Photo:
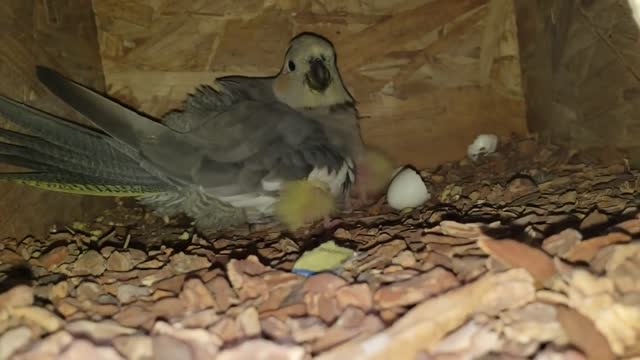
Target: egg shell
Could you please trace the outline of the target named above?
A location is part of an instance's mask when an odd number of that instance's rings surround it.
[[[472,160],[476,160],[480,154],[487,154],[495,152],[496,148],[497,148],[498,138],[496,135],[490,134],[482,134],[477,136],[473,143],[468,146],[467,150],[467,154]]]
[[[414,170],[408,167],[405,167],[396,174],[388,188],[387,195],[387,201],[390,206],[398,211],[406,208],[412,208],[420,206],[430,198],[430,195],[425,184],[419,174]]]

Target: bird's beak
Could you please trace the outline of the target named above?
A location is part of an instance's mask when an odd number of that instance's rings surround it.
[[[331,75],[329,71],[325,65],[323,60],[319,59],[314,59],[310,61],[310,70],[305,76],[306,81],[311,89],[317,91],[322,92],[327,89],[327,88],[331,82]]]

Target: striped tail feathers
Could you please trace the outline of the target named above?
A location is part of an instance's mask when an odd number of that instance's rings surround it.
[[[106,182],[102,179],[86,176],[78,176],[77,174],[67,173],[60,174],[56,173],[49,173],[30,172],[26,173],[0,173],[0,181],[9,181],[46,190],[85,195],[104,196],[116,196],[125,197],[130,196],[135,197],[163,192],[167,190],[166,185],[148,185],[117,183],[110,183]],[[0,159],[5,159],[1,155]]]
[[[174,133],[167,126],[155,121],[129,108],[105,95],[67,78],[56,71],[46,67],[36,66],[36,75],[39,81],[47,87],[49,91],[88,119],[96,126],[113,138],[136,149],[140,146],[141,141],[157,138],[168,133]]]
[[[0,128],[0,138],[9,142],[0,141],[0,154],[13,156],[23,159],[25,163],[32,162],[46,165],[48,170],[55,169],[89,175],[105,179],[145,183],[156,183],[158,179],[144,171],[134,160],[119,152],[108,152],[106,158],[104,153],[84,153],[64,148],[58,145],[50,143],[44,139]]]
[[[11,165],[27,169],[29,169],[34,172],[47,172],[52,171],[53,167],[44,163],[37,161],[26,159],[18,156],[5,154],[0,153],[0,163],[3,164]],[[5,172],[0,172],[0,174],[5,174]]]
[[[113,151],[109,144],[101,141],[105,135],[98,130],[89,128],[57,117],[6,97],[0,95],[0,114],[7,120],[34,136],[46,138],[48,142],[58,145],[68,150],[80,152],[97,151]],[[75,134],[71,138],[69,134]]]
[[[156,143],[158,139],[164,137],[169,141],[176,132],[172,130],[165,125],[133,110],[106,95],[71,80],[54,70],[46,67],[36,66],[36,75],[40,82],[47,87],[50,92],[88,119],[101,132],[91,131],[93,135],[97,134],[102,136],[102,140],[109,144],[108,149],[121,152],[137,161],[142,168],[167,183],[177,185],[186,183],[184,178],[178,179],[167,174],[166,167],[160,168],[155,161],[142,154],[141,147]],[[163,161],[162,156],[157,156],[155,160]],[[80,127],[79,125],[71,124],[71,126]],[[87,131],[88,127],[81,130]],[[69,123],[61,125],[69,126]]]
[[[173,188],[169,183],[146,169],[144,165],[145,161],[138,156],[135,150],[101,132],[58,118],[4,97],[0,97],[0,114],[29,134],[4,129],[0,129],[0,157],[0,161],[6,163],[30,169],[35,172],[19,173],[0,173],[0,180],[8,180],[51,190],[83,194],[129,196],[133,196],[164,191]],[[147,164],[147,168],[153,167]]]

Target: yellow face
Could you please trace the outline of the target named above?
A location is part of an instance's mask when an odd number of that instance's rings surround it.
[[[335,105],[354,101],[343,85],[336,64],[336,58],[333,46],[326,40],[318,36],[305,34],[294,39],[286,55],[281,71],[274,81],[274,91],[279,100],[294,108],[311,108]]]

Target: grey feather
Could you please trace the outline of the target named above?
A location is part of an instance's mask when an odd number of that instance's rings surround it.
[[[6,98],[0,96],[0,113],[7,119],[30,133],[26,134],[0,128],[0,137],[6,141],[0,143],[0,153],[3,157],[3,162],[42,172],[37,178],[48,181],[55,178],[83,180],[93,184],[110,185],[133,185],[148,186],[155,189],[171,187],[157,177],[150,174],[141,167],[138,161],[127,156],[112,145],[113,140],[104,133],[66,121]],[[15,179],[17,175],[13,174],[11,179]],[[28,179],[35,180],[35,175]]]
[[[327,136],[319,123],[275,100],[275,96],[265,96],[270,85],[270,79],[252,79],[232,78],[221,82],[222,92],[203,90],[189,97],[187,109],[195,112],[194,116],[186,110],[181,115],[199,119],[199,124],[192,124],[190,132],[179,132],[125,108],[116,102],[81,85],[70,81],[52,71],[39,68],[38,75],[43,84],[110,135],[128,145],[138,149],[140,156],[152,163],[158,170],[188,184],[201,186],[216,195],[216,188],[224,187],[226,196],[258,191],[261,187],[260,181],[274,168],[282,169],[282,178],[286,180],[299,178],[300,174],[314,167],[326,167],[335,171],[340,167],[342,155],[337,153],[321,158],[312,158],[321,162],[311,163],[306,162],[303,154],[310,150],[332,153]],[[252,90],[244,90],[241,80],[252,85]],[[235,184],[235,194],[228,193],[228,184]],[[222,99],[205,100],[204,96],[214,97],[216,93]],[[264,96],[264,100],[252,100],[258,96]]]
[[[88,175],[97,176],[107,180],[136,182],[143,184],[158,184],[158,179],[142,170],[135,161],[119,153],[112,153],[113,157],[110,161],[102,160],[94,157],[96,153],[84,154],[74,151],[70,151],[55,144],[50,143],[44,139],[0,128],[0,137],[12,143],[0,142],[0,154],[16,156],[20,158],[47,164],[49,169],[55,168]]]

